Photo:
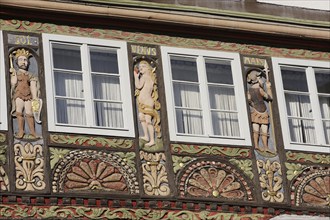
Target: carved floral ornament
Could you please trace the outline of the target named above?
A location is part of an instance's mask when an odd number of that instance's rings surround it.
[[[197,197],[226,199],[237,200],[251,200],[253,199],[251,190],[247,182],[243,177],[243,176],[230,166],[226,164],[220,162],[210,161],[199,161],[192,164],[186,169],[180,179],[179,188],[181,196],[184,197],[188,196]]]
[[[52,186],[53,192],[96,191],[110,191],[125,192],[129,194],[134,194],[139,192],[137,178],[132,168],[128,165],[124,159],[117,155],[89,150],[83,151],[71,151],[61,159],[58,162],[54,168],[54,172]]]
[[[297,206],[310,206],[322,208],[330,208],[330,168],[316,167],[306,167],[302,173],[293,180],[291,189],[292,191],[291,195],[292,203]]]

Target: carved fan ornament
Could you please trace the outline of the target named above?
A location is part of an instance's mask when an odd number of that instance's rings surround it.
[[[292,202],[297,206],[305,205],[317,207],[322,208],[330,208],[330,168],[314,167],[307,167],[302,173],[293,180],[292,187]]]
[[[117,155],[94,151],[88,150],[83,151],[71,151],[58,162],[54,169],[53,182],[52,184],[53,192],[62,192],[85,191],[113,191],[124,192],[132,194],[139,192],[137,178],[132,168],[121,158]]]
[[[252,200],[252,193],[247,183],[243,177],[234,169],[230,166],[219,162],[209,161],[202,161],[194,164],[189,167],[182,176],[180,183],[180,188],[181,196],[205,197],[210,198],[221,198],[237,200],[238,199],[248,200]]]

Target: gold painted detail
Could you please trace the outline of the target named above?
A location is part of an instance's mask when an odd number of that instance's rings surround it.
[[[182,168],[186,166],[186,164],[195,160],[197,159],[191,157],[187,157],[189,156],[183,157],[173,155],[172,157],[173,165],[173,169],[175,174],[179,172]]]
[[[242,148],[228,147],[208,146],[189,145],[187,144],[171,144],[171,149],[173,153],[187,153],[196,155],[196,154],[217,155],[235,157],[249,158],[251,155],[251,150],[246,148],[246,149]]]
[[[196,39],[192,38],[172,37],[164,35],[148,34],[133,32],[128,32],[117,30],[86,28],[63,25],[57,25],[50,23],[45,23],[16,20],[4,20],[0,19],[0,26],[3,30],[14,31],[20,31],[40,33],[48,33],[66,35],[89,37],[103,39],[116,39],[141,44],[145,43],[149,44],[151,43],[159,45],[164,45],[168,46],[201,49],[209,50],[237,52],[241,54],[250,55],[271,56],[293,58],[302,58],[328,61],[330,58],[330,53],[326,52],[317,52],[309,50],[280,48],[271,47],[256,45],[231,43],[208,40]]]
[[[251,179],[253,179],[254,175],[252,171],[252,161],[250,160],[244,160],[230,159],[229,162],[235,165],[241,170]]]
[[[44,190],[46,185],[44,179],[44,162],[43,151],[42,146],[38,144],[33,146],[31,143],[27,143],[23,144],[17,143],[14,146],[15,159],[14,157],[15,164],[16,176],[16,188],[20,190],[29,191]]]
[[[0,133],[0,142],[5,142],[6,140],[6,135],[2,133]]]
[[[279,203],[284,201],[283,187],[282,183],[283,181],[280,163],[276,161],[270,162],[272,161],[268,160],[266,162],[261,160],[257,160],[257,164],[260,183],[260,184],[262,191],[262,199],[265,201],[275,203]]]
[[[37,219],[55,218],[64,219],[133,219],[156,220],[185,219],[224,219],[228,220],[231,219],[239,220],[250,219],[267,219],[271,217],[270,215],[262,214],[244,214],[203,211],[198,212],[185,210],[168,210],[146,209],[115,208],[109,208],[105,207],[103,208],[79,206],[44,206],[10,205],[0,204],[0,212],[4,217],[9,219],[13,218],[17,218],[21,219],[23,217]]]
[[[7,175],[5,171],[3,166],[0,165],[0,192],[3,191],[9,191],[9,180]]]
[[[116,148],[120,148],[127,149],[132,148],[133,144],[133,141],[128,139],[119,139],[111,138],[93,137],[83,136],[67,135],[51,134],[50,137],[50,142],[54,144],[66,144],[71,145],[88,146],[105,147]]]
[[[288,180],[292,180],[294,178],[298,175],[302,173],[304,168],[306,167],[306,165],[291,163],[285,163],[285,165],[287,169],[287,178]]]
[[[140,152],[140,157],[142,162],[143,180],[143,185],[145,194],[149,195],[158,196],[166,196],[170,194],[170,189],[169,187],[167,173],[165,165],[166,161],[164,153],[149,153],[141,151]]]
[[[286,157],[288,161],[301,162],[299,163],[308,162],[324,164],[330,164],[330,154],[312,154],[299,152],[289,151],[287,152],[286,153]]]

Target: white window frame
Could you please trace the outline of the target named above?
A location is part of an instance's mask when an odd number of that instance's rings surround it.
[[[316,84],[315,74],[313,68],[330,68],[330,62],[298,59],[278,58],[272,58],[272,62],[273,66],[275,83],[278,100],[280,120],[282,127],[282,131],[284,146],[285,149],[292,150],[313,151],[317,152],[330,153],[330,145],[326,145],[324,133],[322,123],[322,119],[318,96]],[[286,104],[281,71],[280,66],[299,67],[306,68],[306,78],[310,96],[311,105],[313,112],[313,118],[315,121],[315,130],[317,137],[317,144],[292,143],[291,139],[288,120]],[[321,137],[320,134],[324,134]]]
[[[121,41],[107,40],[81,37],[47,34],[42,35],[43,40],[44,60],[45,70],[46,94],[47,102],[48,124],[49,131],[86,134],[105,135],[110,136],[135,137],[132,104],[131,86],[129,74],[129,69],[127,49],[127,42]],[[55,100],[55,88],[53,76],[53,68],[51,42],[70,43],[94,46],[103,46],[117,49],[118,63],[121,96],[123,104],[123,112],[124,128],[106,128],[93,126],[89,123],[85,126],[81,126],[66,124],[60,124],[56,123]],[[82,63],[83,79],[84,89],[92,89],[92,84],[86,82],[91,80],[91,75],[90,71],[84,71],[90,69],[85,60],[89,59],[89,55],[81,55]],[[87,107],[88,105],[93,106],[90,93],[85,95],[86,105],[86,117],[93,114],[93,107]]]
[[[238,53],[223,52],[203,50],[193,49],[188,49],[168,47],[161,47],[163,65],[164,79],[167,106],[170,140],[175,141],[198,143],[223,144],[230,145],[251,146],[250,127],[249,128],[247,107],[244,89],[243,78],[241,67],[240,57]],[[178,134],[177,129],[177,124],[176,119],[173,89],[172,76],[170,62],[170,55],[174,55],[190,57],[194,57],[197,59],[197,63],[202,62],[197,65],[200,88],[201,102],[204,120],[203,120],[205,135]],[[205,67],[202,69],[200,64],[204,65],[204,58],[212,58],[226,60],[230,60],[231,64],[233,83],[235,94],[235,99],[238,113],[238,117],[240,132],[240,137],[221,137],[212,135],[212,124],[210,112],[207,82]]]
[[[7,91],[6,88],[6,79],[5,64],[4,49],[3,34],[1,30],[0,31],[0,87],[1,91],[5,93]],[[8,130],[7,108],[7,99],[6,95],[1,95],[0,98],[0,106],[1,104],[0,111],[0,130]]]

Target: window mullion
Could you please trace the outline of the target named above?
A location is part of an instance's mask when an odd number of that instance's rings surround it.
[[[317,135],[317,140],[318,144],[324,145],[326,143],[323,129],[321,112],[317,90],[316,79],[314,70],[312,67],[308,67],[306,71],[307,73],[307,81],[310,93],[310,98],[312,111],[313,113],[313,117],[315,120],[315,131]]]
[[[204,57],[200,56],[198,56],[197,61],[197,65],[198,75],[200,86],[200,92],[201,106],[203,114],[203,118],[204,134],[206,135],[210,135],[214,134],[213,131],[210,108],[209,98],[207,80],[206,70],[205,61]]]
[[[90,59],[88,46],[87,44],[83,44],[81,48],[81,55],[82,67],[83,77],[82,75],[83,83],[85,104],[86,120],[87,126],[90,126],[95,125],[94,120],[93,104],[92,93],[92,80],[91,76]]]

